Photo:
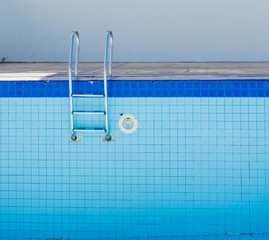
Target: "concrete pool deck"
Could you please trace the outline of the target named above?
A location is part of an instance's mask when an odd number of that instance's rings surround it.
[[[208,62],[206,63],[113,63],[113,79],[120,80],[154,79],[177,80],[200,79],[198,80],[227,79],[269,79],[269,62],[220,62],[212,63]],[[0,63],[0,81],[10,81],[43,80],[68,80],[68,63]],[[79,63],[79,79],[84,80],[103,79],[103,63]]]

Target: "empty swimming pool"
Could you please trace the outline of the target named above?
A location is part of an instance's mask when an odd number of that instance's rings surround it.
[[[110,132],[116,136],[116,141],[106,142],[101,141],[102,133],[80,133],[82,138],[81,142],[69,142],[70,126],[68,87],[67,77],[61,71],[61,65],[54,69],[46,72],[46,65],[27,65],[5,64],[0,75],[0,116],[1,146],[0,157],[1,171],[0,196],[1,202],[0,239],[144,239],[267,239],[269,231],[268,208],[269,189],[268,178],[269,94],[269,77],[250,72],[243,74],[239,70],[249,71],[251,65],[243,65],[234,76],[232,63],[224,73],[219,74],[219,69],[225,69],[225,64],[215,66],[207,71],[191,73],[185,64],[163,65],[166,72],[161,72],[159,64],[152,65],[140,75],[135,72],[147,64],[137,66],[120,64],[115,65],[116,76],[108,82],[108,112]],[[100,66],[96,64],[85,65],[83,77],[73,83],[74,90],[79,93],[100,94],[103,88],[103,82],[98,76]],[[79,111],[103,110],[104,106],[101,99],[83,99],[79,98],[74,100],[74,104]],[[132,114],[137,118],[138,124],[137,130],[128,135],[119,128],[119,120],[123,114]],[[101,128],[103,123],[101,116],[83,116],[74,119],[77,126]],[[209,65],[198,64],[199,69],[207,69]],[[8,72],[15,68],[25,74]],[[43,68],[38,73],[31,70],[37,67]],[[269,66],[260,64],[265,69]],[[117,70],[125,76],[117,74]]]

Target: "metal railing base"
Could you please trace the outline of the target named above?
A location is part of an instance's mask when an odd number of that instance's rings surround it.
[[[106,136],[108,135],[106,135],[102,137],[102,141],[108,142],[112,141],[116,141],[116,136],[112,134],[111,135],[110,133],[109,138]]]
[[[81,142],[82,141],[82,137],[78,134],[77,135],[76,133],[75,138],[71,138],[73,137],[70,135],[68,137],[68,141],[71,142]]]

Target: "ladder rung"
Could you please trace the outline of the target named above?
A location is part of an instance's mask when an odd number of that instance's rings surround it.
[[[81,97],[96,98],[102,98],[106,95],[102,95],[88,94],[73,94],[70,96],[75,97]]]
[[[105,115],[105,112],[103,111],[73,111],[73,114],[82,115]]]
[[[89,129],[77,128],[79,129],[73,129],[74,132],[106,132],[106,129],[101,128],[97,128]]]

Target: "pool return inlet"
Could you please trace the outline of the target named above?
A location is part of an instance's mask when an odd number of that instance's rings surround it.
[[[81,142],[81,136],[77,132],[104,132],[105,136],[102,137],[102,141],[115,141],[116,137],[110,133],[108,122],[108,112],[107,89],[107,82],[108,76],[112,79],[112,68],[113,46],[113,35],[112,31],[107,31],[106,36],[105,46],[104,63],[104,93],[100,95],[92,94],[79,94],[73,93],[72,86],[72,71],[73,55],[74,43],[76,39],[76,47],[75,70],[75,76],[78,80],[78,65],[79,61],[80,39],[78,31],[73,31],[71,35],[70,51],[69,62],[68,76],[69,80],[69,89],[70,111],[70,119],[71,135],[67,138],[71,142]],[[74,108],[73,103],[73,98],[103,98],[105,107],[104,111],[74,111],[73,108]],[[76,128],[74,125],[74,115],[105,115],[105,128]],[[107,75],[107,71],[108,61],[109,65],[108,73]]]

